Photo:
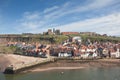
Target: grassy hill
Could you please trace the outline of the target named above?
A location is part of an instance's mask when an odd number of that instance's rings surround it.
[[[62,42],[70,38],[70,37],[79,36],[82,38],[82,42],[84,43],[87,39],[90,39],[93,43],[94,41],[103,42],[107,42],[107,41],[115,43],[120,42],[120,37],[104,36],[99,36],[101,35],[97,36],[93,36],[85,35],[77,34],[79,35],[46,35],[42,36],[44,35],[39,36],[40,41],[44,41],[42,42],[47,41],[49,43],[56,43],[57,44]]]

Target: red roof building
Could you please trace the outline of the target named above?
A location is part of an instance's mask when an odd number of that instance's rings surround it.
[[[74,34],[79,34],[79,32],[62,32],[63,35],[67,35]]]

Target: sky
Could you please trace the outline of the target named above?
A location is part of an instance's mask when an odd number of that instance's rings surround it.
[[[0,0],[0,34],[12,34],[31,33],[41,33],[46,31],[49,29],[53,29],[53,28],[62,30],[60,31],[62,32],[68,31],[75,32],[95,32],[101,34],[105,34],[115,36],[119,36],[120,34],[120,0]]]

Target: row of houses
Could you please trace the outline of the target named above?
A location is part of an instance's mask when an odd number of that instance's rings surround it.
[[[28,43],[12,42],[8,43],[8,47],[10,45],[19,47],[22,51],[23,49],[22,53],[23,52],[22,54],[29,56],[39,56],[44,55],[44,56],[46,55],[60,57],[73,57],[77,56],[83,58],[90,58],[88,57],[95,58],[99,57],[102,58],[107,58],[105,57],[114,58],[120,58],[120,43],[104,42],[96,42],[96,41],[92,43],[89,39],[88,42],[88,44],[82,44],[81,42],[81,38],[79,37],[75,37],[73,38],[74,40],[72,42],[66,41],[64,43],[57,45],[59,44],[44,45],[46,44],[36,43]]]

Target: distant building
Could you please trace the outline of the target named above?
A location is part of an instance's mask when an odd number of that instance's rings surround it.
[[[100,35],[94,32],[80,32],[80,34],[85,35],[93,36],[97,36]]]
[[[25,36],[27,35],[23,36],[22,34],[0,34],[0,41],[4,42],[2,41],[6,42],[13,41],[23,41],[21,42],[26,41],[27,41],[27,42],[31,40],[32,38],[29,36]]]
[[[53,34],[52,29],[48,29],[48,35],[49,35]]]
[[[55,28],[53,28],[53,33],[55,33]]]
[[[79,34],[79,32],[63,32],[60,34],[65,35],[75,34]]]
[[[59,29],[55,30],[55,35],[60,35],[61,34]]]
[[[76,36],[72,38],[72,41],[74,42],[78,41],[77,42],[81,43],[82,41],[82,40],[80,36]]]
[[[54,35],[52,34],[56,35],[60,35],[61,34],[59,29],[56,29],[56,31],[54,27],[52,32],[52,29],[48,29],[48,31],[47,32],[43,32],[44,35]]]

